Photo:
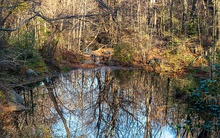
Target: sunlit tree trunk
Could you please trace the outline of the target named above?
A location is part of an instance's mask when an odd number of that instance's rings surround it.
[[[122,17],[121,13],[122,15],[121,10],[123,9],[120,9],[121,4],[121,0],[116,0],[115,9],[114,7],[114,12],[117,12],[115,13],[114,13],[116,17],[116,23],[117,21],[116,25],[117,31],[117,37],[116,35],[117,38],[116,43],[119,43],[121,40],[121,35],[122,23],[123,25],[122,21]]]
[[[170,14],[169,24],[170,30],[170,34],[172,42],[173,42],[173,0],[170,0],[170,6],[169,10]],[[173,48],[173,43],[172,45],[172,50]]]
[[[81,45],[82,49],[82,52],[83,56],[82,54],[83,58],[82,58],[84,61],[84,51],[85,53],[84,48],[86,47],[85,44],[87,34],[86,31],[86,26],[85,17],[83,17],[82,20],[82,26],[83,34],[81,39],[82,43],[82,47]],[[86,15],[87,11],[87,0],[84,0],[83,3],[83,7],[82,8],[83,10],[82,15]]]
[[[184,35],[184,39],[186,37],[187,31],[187,14],[188,4],[187,0],[183,0],[183,13],[182,26],[182,32]]]
[[[205,4],[205,1],[202,1],[202,3],[204,10],[203,28],[205,29],[201,30],[201,37],[202,45],[204,49],[204,57],[207,59],[208,63],[208,64],[211,68],[210,53],[210,44],[208,42],[210,38],[209,39],[209,35],[210,31],[209,33],[210,24],[209,17],[210,15],[208,7],[209,0],[207,0]]]
[[[138,48],[139,47],[142,57],[142,60],[145,61],[146,59],[143,46],[142,39],[143,39],[142,36],[142,32],[143,34],[142,30],[142,26],[141,24],[142,20],[141,17],[142,19],[142,14],[141,9],[142,11],[141,4],[141,0],[138,0],[137,3],[137,14],[136,12],[137,16],[137,27],[136,31],[138,32],[137,37],[137,39],[136,37],[138,43],[137,44]]]
[[[162,0],[161,4],[162,2],[161,16],[159,21],[161,22],[158,22],[158,34],[159,36],[163,36],[163,32],[165,31],[165,10],[166,12],[165,8],[166,8],[165,4],[165,0]]]
[[[145,23],[144,23],[146,30],[145,28],[146,32],[146,36],[147,34],[149,38],[148,39],[150,40],[145,43],[147,52],[149,52],[151,50],[152,46],[152,41],[151,41],[153,36],[152,32],[152,28],[150,28],[150,23],[149,25],[148,21],[150,17],[149,16],[150,10],[152,7],[150,5],[154,4],[154,1],[151,1],[151,3],[147,0],[146,1],[146,6],[145,10],[146,9],[144,17],[145,19]],[[146,58],[146,53],[145,55],[146,50],[143,54],[143,62],[145,63],[147,59]]]
[[[212,51],[211,72],[211,78],[214,79],[215,75],[215,70],[216,68],[215,69],[216,59],[216,48],[218,41],[219,35],[218,37],[219,33],[218,35],[219,31],[218,33],[219,25],[219,5],[220,7],[219,2],[220,4],[219,0],[213,0],[214,5],[213,6],[213,18],[214,16],[213,21],[213,36],[212,36],[213,38]]]
[[[220,1],[218,0],[214,1],[216,2],[216,11],[217,21],[216,28],[217,28],[216,32],[217,32],[216,37],[217,43],[216,41],[216,46],[219,46],[220,44],[220,38],[219,34],[220,30]]]
[[[75,46],[77,45],[76,41],[75,41],[77,37],[77,29],[74,28],[76,27],[72,27],[70,30],[71,38],[71,44],[70,44],[71,46],[71,50],[75,50]],[[70,12],[74,15],[76,12],[75,13],[76,9],[76,0],[73,0],[72,3],[72,10],[71,8],[72,12]],[[78,20],[76,19],[72,19],[72,24],[75,26],[77,24]]]
[[[79,26],[78,35],[78,45],[76,49],[76,52],[79,53],[80,51],[81,42],[83,30],[83,18],[81,18],[79,22]],[[82,13],[84,9],[82,8],[80,13]],[[82,6],[82,5],[81,4],[81,6]]]

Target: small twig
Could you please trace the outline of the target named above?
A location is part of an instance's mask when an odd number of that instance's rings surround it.
[[[98,31],[93,40],[85,47],[83,51],[86,49],[94,42],[98,35],[100,31],[100,27],[101,28],[99,25]]]
[[[14,56],[13,60],[14,62],[16,58],[17,59],[20,55],[24,54],[25,50],[24,52],[20,53],[15,57]]]

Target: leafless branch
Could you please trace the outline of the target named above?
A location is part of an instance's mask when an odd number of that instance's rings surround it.
[[[0,31],[15,31],[21,28],[23,24],[27,23],[28,22],[37,16],[38,16],[40,15],[36,14],[34,15],[20,23],[16,28],[0,28]]]
[[[81,18],[83,17],[88,18],[99,16],[99,14],[95,14],[79,15],[73,15],[60,17],[54,18],[49,18],[45,16],[40,14],[39,12],[35,12],[35,14],[22,22],[15,28],[0,28],[0,31],[15,31],[21,28],[23,24],[28,23],[28,22],[36,17],[39,17],[45,20],[46,22],[51,23],[55,21],[66,19]],[[108,14],[104,14],[101,16],[105,16]]]
[[[22,22],[20,22],[20,24],[15,28],[2,28],[0,25],[0,31],[15,31],[19,30],[22,26],[23,25],[27,23],[36,17],[39,17],[45,20],[46,22],[51,23],[55,21],[66,19],[81,18],[90,18],[98,16],[100,16],[100,14],[94,14],[78,15],[72,15],[60,17],[54,18],[49,18],[43,15],[38,12],[34,12],[35,14]],[[108,6],[101,0],[96,0],[99,4],[99,5],[108,13],[102,14],[102,16],[106,16],[110,14],[113,14],[113,12],[112,8]],[[11,15],[13,10],[17,7],[17,3],[16,5],[14,5],[12,9],[8,14],[2,21],[2,22],[4,21],[5,22],[10,15]],[[2,1],[3,3],[3,0]]]
[[[101,7],[108,12],[114,13],[113,12],[112,8],[106,5],[103,1],[104,0],[96,0],[98,3],[100,7]]]
[[[15,6],[14,4],[12,8],[6,16],[6,17],[2,19],[1,24],[5,24],[4,23],[9,17],[13,12],[18,5],[18,3],[15,4]]]

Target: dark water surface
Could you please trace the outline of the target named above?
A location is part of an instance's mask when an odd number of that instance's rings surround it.
[[[68,135],[75,138],[106,138],[110,137],[117,138],[175,138],[179,132],[177,132],[174,125],[183,122],[185,117],[185,104],[178,104],[174,102],[172,80],[166,77],[160,76],[156,74],[138,70],[102,67],[103,68],[89,69],[82,69],[74,70],[66,74],[62,74],[58,77],[54,78],[49,78],[40,86],[34,88],[33,90],[26,92],[25,96],[26,106],[30,109],[30,113],[26,113],[26,117],[23,121],[36,126],[35,133],[39,133],[47,131],[51,133],[53,137],[65,137]]]

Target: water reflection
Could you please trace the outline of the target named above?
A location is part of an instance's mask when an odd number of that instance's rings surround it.
[[[33,104],[34,113],[26,116],[25,122],[28,124],[35,124],[36,128],[34,131],[39,131],[39,135],[46,132],[40,130],[43,129],[54,137],[67,137],[96,138],[108,137],[121,138],[153,138],[169,138],[176,137],[177,133],[171,124],[177,124],[181,122],[181,119],[186,117],[179,111],[184,109],[178,107],[179,105],[173,103],[172,98],[172,93],[171,80],[165,77],[143,71],[112,68],[97,68],[95,69],[82,70],[82,69],[72,71],[56,78],[52,78],[44,82],[45,86],[35,87],[32,91],[34,95]],[[31,100],[26,99],[27,102]],[[39,130],[39,125],[41,129]]]

